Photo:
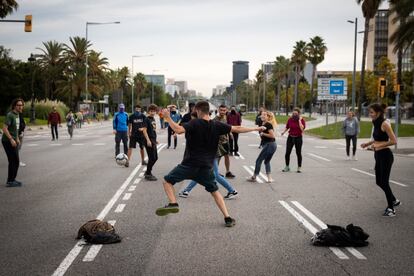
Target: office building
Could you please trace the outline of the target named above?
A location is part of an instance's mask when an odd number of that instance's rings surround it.
[[[249,62],[247,61],[233,61],[233,77],[232,86],[234,90],[241,82],[242,82],[247,79],[249,79]]]
[[[162,87],[165,91],[165,76],[163,75],[145,75],[145,78],[148,83],[154,83],[152,84]]]

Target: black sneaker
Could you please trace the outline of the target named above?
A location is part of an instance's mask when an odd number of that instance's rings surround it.
[[[224,199],[227,199],[228,200],[236,198],[238,196],[238,192],[236,191],[235,191],[231,193],[229,192],[225,197],[224,195]]]
[[[390,208],[386,208],[383,214],[383,217],[393,217],[397,214],[395,214],[395,210],[394,210]]]
[[[187,198],[189,196],[189,192],[185,191],[181,191],[181,193],[180,191],[178,195],[180,196],[178,197]]]
[[[145,180],[150,181],[157,181],[157,179],[154,175],[150,174],[152,175],[145,175]]]
[[[17,181],[10,181],[6,183],[6,187],[21,187],[22,185],[22,183]]]
[[[226,173],[226,178],[235,178],[235,174],[234,176],[230,171]]]
[[[143,161],[142,160],[141,165],[147,165],[149,164],[145,161]]]
[[[178,213],[179,211],[179,207],[177,203],[173,204],[169,203],[171,204],[166,205],[163,207],[157,209],[156,211],[156,215],[161,216],[165,216],[171,213]]]
[[[397,199],[393,202],[393,206],[396,207],[401,205],[401,201]]]
[[[240,156],[240,155],[237,151],[236,153],[235,151],[234,156]]]
[[[236,223],[235,219],[234,219],[230,217],[227,217],[223,220],[225,220],[225,226],[228,227],[233,227]]]

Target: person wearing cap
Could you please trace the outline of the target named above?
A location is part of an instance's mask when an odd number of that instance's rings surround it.
[[[123,104],[119,104],[119,112],[115,113],[115,115],[113,119],[113,132],[115,135],[115,158],[120,152],[120,143],[122,140],[124,150],[124,154],[128,154],[128,115],[125,111],[125,105]],[[124,165],[127,167],[129,166],[129,161]]]

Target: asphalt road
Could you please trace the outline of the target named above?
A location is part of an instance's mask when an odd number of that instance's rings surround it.
[[[19,169],[18,179],[25,183],[22,188],[8,188],[0,185],[0,231],[3,235],[0,248],[0,275],[127,275],[414,275],[414,191],[414,157],[396,155],[391,177],[393,191],[402,202],[395,218],[383,218],[381,214],[386,206],[385,195],[375,184],[373,173],[373,152],[358,150],[359,161],[345,161],[344,141],[327,141],[309,137],[304,138],[303,173],[282,173],[286,137],[277,137],[278,149],[271,163],[274,184],[246,182],[259,151],[259,137],[253,133],[239,135],[241,158],[231,157],[231,170],[237,177],[229,182],[239,191],[239,197],[226,202],[231,214],[237,221],[235,228],[225,228],[223,219],[212,198],[202,187],[196,187],[187,199],[179,198],[180,213],[164,217],[156,217],[155,209],[165,204],[166,200],[161,182],[162,177],[181,161],[184,149],[184,137],[180,135],[178,149],[166,149],[166,131],[159,130],[159,159],[153,172],[160,180],[156,182],[147,182],[142,179],[143,168],[139,164],[138,151],[134,151],[130,168],[119,167],[114,160],[114,143],[110,123],[75,130],[75,138],[70,141],[62,127],[59,142],[51,142],[48,130],[28,132],[20,157],[28,166]],[[325,223],[345,226],[350,223],[362,226],[370,235],[368,247],[353,249],[316,247],[309,244],[313,232],[322,228]],[[75,240],[78,228],[85,222],[96,217],[111,221],[123,239],[122,243],[102,246],[89,246]],[[6,179],[7,163],[4,151],[0,156],[0,179]],[[296,168],[296,157],[293,151],[291,160],[292,168]],[[177,193],[187,182],[176,184]],[[221,187],[223,195],[227,192]]]

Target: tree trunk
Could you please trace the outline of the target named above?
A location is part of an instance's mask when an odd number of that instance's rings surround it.
[[[365,70],[366,56],[368,40],[369,24],[370,19],[369,18],[365,18],[365,25],[364,34],[363,47],[362,64],[361,68],[360,89],[358,103],[358,120],[360,120],[362,113],[362,101],[364,100],[365,96],[365,85],[364,81],[365,75]]]
[[[295,67],[295,80],[294,97],[294,102],[293,106],[296,107],[297,105],[298,99],[297,101],[298,95],[298,86],[299,72],[297,64]]]
[[[400,85],[402,84],[402,64],[403,52],[401,48],[399,48],[397,54],[397,84]],[[401,115],[399,111],[400,110],[396,110],[396,112],[399,112],[398,120],[398,124],[401,124]],[[401,91],[400,91],[397,93],[401,93]]]
[[[288,117],[288,102],[289,104],[288,97],[288,91],[289,87],[288,82],[288,76],[287,74],[285,78],[286,90],[285,106],[286,117],[287,115]]]
[[[312,115],[312,110],[314,99],[313,91],[315,75],[316,75],[316,65],[314,64],[312,64],[312,74],[310,90],[310,98],[309,117],[313,116]]]

